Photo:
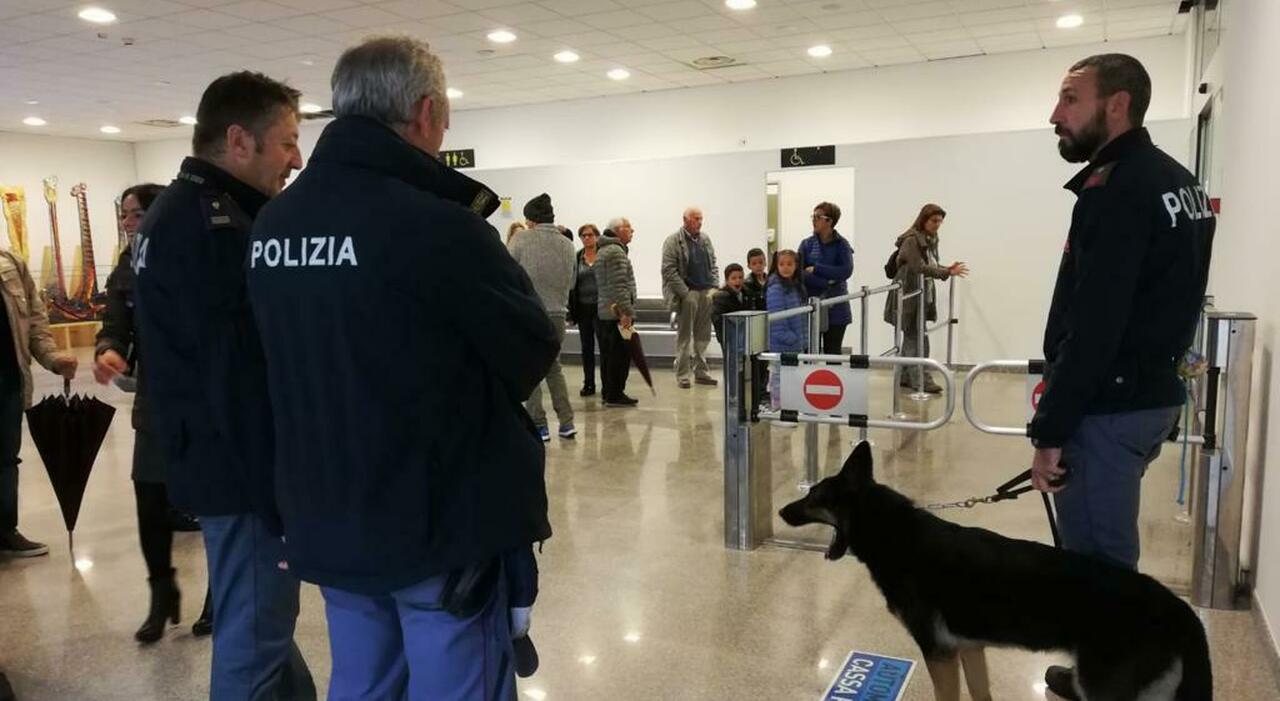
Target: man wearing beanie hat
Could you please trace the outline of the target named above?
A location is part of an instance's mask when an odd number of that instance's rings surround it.
[[[512,240],[509,252],[528,274],[556,330],[559,341],[563,341],[569,294],[576,277],[574,248],[572,242],[566,239],[554,222],[554,212],[550,196],[544,193],[532,199],[524,206],[523,213],[530,227]],[[558,435],[564,439],[571,439],[576,435],[573,410],[558,356],[551,366],[545,379],[559,423]],[[543,441],[550,441],[550,433],[542,400],[542,382],[533,389],[526,403],[526,409],[537,427]]]

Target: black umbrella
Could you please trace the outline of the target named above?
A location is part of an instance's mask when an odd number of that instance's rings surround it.
[[[624,329],[620,326],[620,332],[628,346],[632,362],[639,372],[655,397],[656,393],[645,353],[641,342],[640,335],[633,327]]]
[[[68,543],[74,565],[73,535],[90,473],[115,412],[115,408],[92,397],[71,394],[69,380],[64,380],[64,394],[55,396],[48,396],[26,411],[30,433],[48,473],[63,515],[68,534]]]

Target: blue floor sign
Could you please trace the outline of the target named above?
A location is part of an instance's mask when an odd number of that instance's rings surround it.
[[[847,658],[821,701],[896,701],[901,698],[916,663],[912,660],[883,656],[854,650]]]

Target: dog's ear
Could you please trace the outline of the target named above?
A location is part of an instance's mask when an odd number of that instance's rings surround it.
[[[829,560],[833,561],[838,560],[846,555],[849,547],[847,542],[843,536],[839,527],[833,528],[833,535],[825,556]]]
[[[856,446],[854,450],[846,460],[840,474],[850,486],[856,487],[873,482],[872,469],[873,460],[870,444],[863,440]]]

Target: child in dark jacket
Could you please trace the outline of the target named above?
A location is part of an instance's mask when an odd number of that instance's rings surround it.
[[[722,318],[724,314],[748,310],[752,308],[743,288],[744,272],[741,265],[734,263],[727,266],[724,272],[725,286],[715,292],[712,301],[712,310],[711,314],[714,332],[723,352],[724,344]]]
[[[798,255],[790,249],[778,252],[775,261],[775,270],[769,279],[766,290],[767,309],[770,314],[804,306],[806,301],[804,284],[798,272]],[[802,314],[785,319],[770,322],[769,346],[770,352],[803,352],[808,350],[808,318]],[[775,369],[770,380],[770,394],[775,409],[779,406],[780,395],[778,390],[779,374]]]

